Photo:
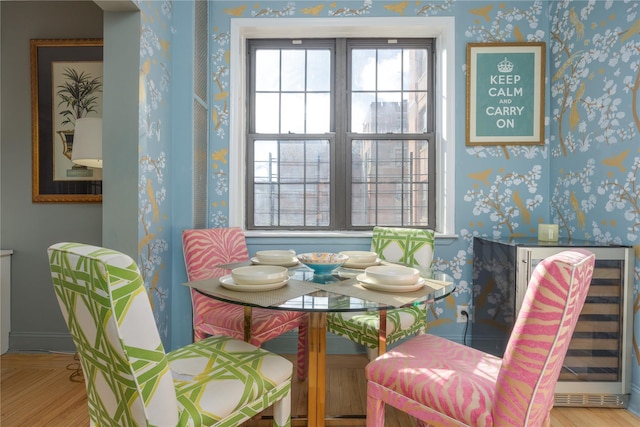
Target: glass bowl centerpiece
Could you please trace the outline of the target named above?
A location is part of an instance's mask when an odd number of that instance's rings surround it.
[[[341,266],[350,258],[346,255],[337,253],[321,252],[314,252],[310,253],[299,254],[297,257],[300,262],[313,270],[316,275],[324,275],[331,274],[332,271]]]

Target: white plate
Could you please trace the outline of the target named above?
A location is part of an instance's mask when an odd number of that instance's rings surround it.
[[[416,283],[420,277],[420,271],[414,268],[397,265],[383,265],[368,267],[364,271],[367,276],[368,282],[375,282],[380,284],[397,285],[412,285]]]
[[[418,290],[422,288],[425,284],[425,280],[421,277],[415,284],[409,285],[386,285],[374,283],[367,280],[366,274],[359,274],[356,278],[365,288],[376,291],[391,292],[409,292]]]
[[[353,278],[362,273],[358,272],[360,271],[355,271],[352,269],[343,269],[341,268],[336,270],[339,277],[349,279],[349,278]]]
[[[289,279],[277,283],[246,285],[242,285],[236,284],[231,275],[226,275],[219,279],[221,286],[234,291],[239,291],[256,292],[274,290],[283,287],[287,284]]]
[[[375,266],[380,264],[382,260],[378,257],[375,262],[371,263],[354,263],[347,261],[342,267],[346,268],[359,269],[364,269],[368,267]]]
[[[260,262],[256,257],[252,257],[250,260],[252,264],[261,265],[272,265],[286,267],[291,267],[296,266],[300,264],[299,260],[292,261],[287,263],[270,263]]]

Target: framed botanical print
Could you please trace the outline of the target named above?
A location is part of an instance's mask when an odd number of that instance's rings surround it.
[[[102,170],[74,164],[71,160],[75,123],[77,119],[88,117],[102,117],[103,61],[103,39],[34,39],[30,41],[31,67],[32,125],[32,201],[38,203],[90,203],[102,201]]]

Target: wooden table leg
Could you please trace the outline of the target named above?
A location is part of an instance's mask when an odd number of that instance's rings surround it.
[[[250,342],[251,338],[252,320],[252,308],[249,306],[244,306],[244,341],[246,342]]]
[[[325,427],[326,397],[326,313],[322,312],[310,312],[309,339],[309,358],[308,381],[308,427]]]
[[[386,310],[381,310],[379,313],[379,338],[378,355],[383,355],[386,351],[386,347],[387,325],[387,314]]]

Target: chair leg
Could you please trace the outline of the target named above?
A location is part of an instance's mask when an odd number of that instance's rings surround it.
[[[297,377],[300,381],[304,381],[307,376],[308,366],[308,316],[306,316],[304,321],[300,325],[298,329],[297,368]]]
[[[367,404],[366,427],[384,427],[385,421],[385,405],[384,401],[378,398],[374,389],[375,385],[368,381],[367,388]]]
[[[287,393],[287,394],[273,404],[273,420],[272,427],[291,427],[291,389]]]

